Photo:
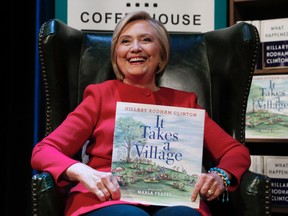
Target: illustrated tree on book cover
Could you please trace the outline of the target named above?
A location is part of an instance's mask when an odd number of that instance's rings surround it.
[[[120,147],[122,146],[125,150],[126,148],[126,157],[125,162],[130,164],[131,160],[131,154],[130,154],[133,147],[136,146],[144,145],[147,143],[145,138],[143,136],[141,128],[142,122],[138,121],[131,117],[126,117],[124,118],[122,117],[118,119],[118,123],[116,128],[115,126],[115,134],[114,139],[115,145]],[[122,154],[118,151],[118,155]]]

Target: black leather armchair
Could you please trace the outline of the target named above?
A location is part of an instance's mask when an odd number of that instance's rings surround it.
[[[236,139],[245,144],[245,121],[246,105],[252,77],[254,72],[255,64],[259,42],[258,32],[251,24],[240,23],[230,27],[205,33],[171,33],[171,59],[166,71],[160,81],[160,86],[168,86],[173,88],[196,92],[198,96],[198,102],[207,110],[211,117]],[[109,79],[115,79],[110,60],[110,52],[111,32],[85,32],[74,29],[58,20],[54,19],[42,24],[39,35],[39,49],[43,80],[43,86],[45,90],[46,105],[45,124],[46,134],[48,134],[62,122],[68,113],[81,101],[84,88],[91,83],[97,83]],[[266,176],[247,171],[243,176],[241,185],[236,191],[230,194],[230,200],[227,204],[217,200],[210,203],[213,215],[220,216],[230,215],[247,216],[260,216],[271,215],[270,198],[270,179]],[[53,179],[49,173],[43,172],[32,176],[32,188],[33,214],[41,216],[46,215],[56,216],[63,214],[67,192],[67,188],[60,188],[55,185]],[[206,160],[204,166],[208,168],[213,165]]]

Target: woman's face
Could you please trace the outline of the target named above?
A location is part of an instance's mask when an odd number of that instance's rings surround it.
[[[130,82],[130,84],[148,84],[154,82],[155,74],[161,59],[161,48],[158,40],[155,35],[155,32],[151,26],[147,21],[143,20],[137,20],[129,23],[125,26],[121,33],[115,49],[116,49],[116,61],[118,66],[120,70],[124,75],[126,82]]]

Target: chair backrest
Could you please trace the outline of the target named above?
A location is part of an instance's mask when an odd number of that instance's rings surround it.
[[[198,103],[206,109],[212,118],[230,134],[244,144],[245,136],[245,117],[247,100],[254,70],[259,42],[258,31],[251,25],[243,22],[230,27],[205,33],[171,33],[171,54],[170,61],[164,74],[160,81],[160,85],[177,89],[196,92],[198,96]],[[115,79],[111,64],[110,51],[112,32],[86,32],[74,29],[54,18],[42,25],[39,36],[39,49],[46,100],[46,135],[61,123],[69,112],[81,101],[84,89],[88,84],[101,82],[110,79]]]

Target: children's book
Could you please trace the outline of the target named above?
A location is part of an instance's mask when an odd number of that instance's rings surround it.
[[[253,78],[249,94],[246,112],[246,122],[245,133],[246,139],[278,139],[287,140],[288,138],[287,128],[288,124],[288,75],[283,74],[273,75],[261,75],[253,76]]]
[[[135,103],[117,102],[116,116],[112,162],[112,172],[117,178],[121,188],[121,200],[145,204],[165,206],[183,205],[195,208],[199,208],[199,195],[195,202],[191,202],[191,197],[194,186],[202,170],[202,160],[205,110],[198,109]]]

